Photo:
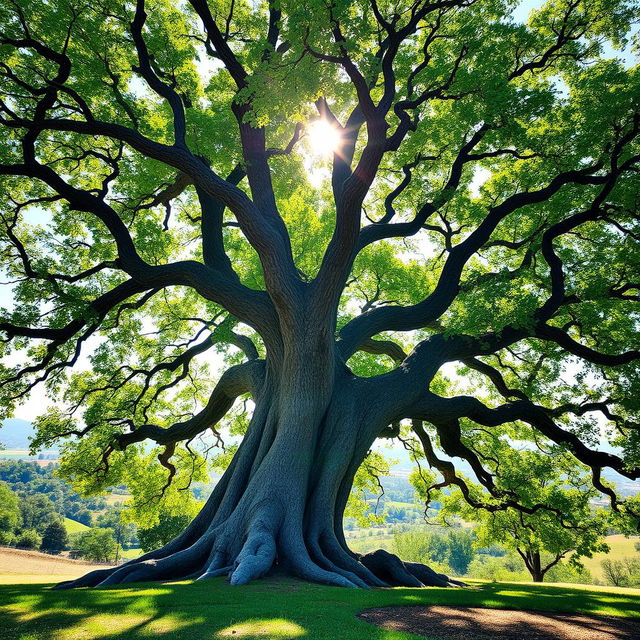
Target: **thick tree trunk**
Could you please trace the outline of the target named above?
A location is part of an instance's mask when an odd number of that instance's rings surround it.
[[[542,564],[542,560],[540,552],[529,551],[523,552],[522,550],[518,549],[521,556],[524,559],[526,567],[532,577],[532,581],[536,583],[540,583],[544,581],[544,577],[547,569],[543,569]]]
[[[460,584],[421,565],[403,563],[396,557],[381,551],[361,557],[348,550],[342,531],[342,517],[355,474],[384,423],[384,416],[372,417],[372,412],[363,408],[363,398],[356,390],[356,381],[346,370],[340,375],[309,375],[309,369],[319,368],[313,364],[302,372],[290,369],[285,376],[269,376],[258,398],[248,431],[235,457],[200,513],[183,533],[164,547],[114,569],[95,571],[75,581],[61,584],[61,588],[116,584],[143,581],[210,577],[228,575],[232,585],[244,584],[275,569],[310,581],[347,587],[402,585],[411,586]]]

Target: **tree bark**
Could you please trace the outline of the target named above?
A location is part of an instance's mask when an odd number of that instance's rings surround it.
[[[274,570],[315,582],[346,587],[419,586],[451,586],[458,583],[421,565],[406,563],[382,550],[363,556],[350,552],[342,532],[342,518],[354,477],[377,435],[386,423],[373,401],[366,403],[359,386],[363,384],[342,366],[333,372],[333,360],[318,351],[306,354],[308,365],[283,367],[279,375],[268,366],[264,385],[257,397],[253,416],[241,446],[202,510],[183,533],[164,547],[114,569],[94,571],[74,581],[60,584],[59,588],[118,584],[143,581],[228,576],[232,585],[247,583]]]
[[[518,548],[518,552],[524,560],[527,569],[531,575],[533,583],[543,583],[546,572],[552,565],[545,568],[542,567],[542,561],[540,551],[532,551],[528,550],[524,551]]]

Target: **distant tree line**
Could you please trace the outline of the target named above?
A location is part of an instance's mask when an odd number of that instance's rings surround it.
[[[28,549],[41,549],[47,551],[58,552],[66,548],[68,544],[67,532],[60,514],[56,512],[54,504],[46,495],[40,494],[21,497],[4,482],[0,482],[0,544],[8,545]]]
[[[471,528],[431,526],[406,526],[395,529],[393,542],[394,552],[405,561],[427,563],[438,571],[459,576],[496,581],[527,581],[532,579],[529,569],[521,557],[510,544],[493,543],[488,546],[482,546],[486,541],[478,527]],[[592,583],[592,578],[589,572],[578,565],[559,561],[546,572],[545,580],[549,582],[565,582]],[[542,553],[542,561],[549,563],[553,559],[550,553]]]
[[[75,491],[71,485],[54,474],[56,467],[54,463],[43,466],[21,460],[0,462],[0,482],[4,482],[19,496],[21,503],[38,498],[39,506],[36,510],[52,511],[63,517],[67,517],[91,527],[96,512],[101,512],[107,508],[107,503],[102,496],[85,498]]]
[[[0,461],[0,544],[25,549],[38,549],[52,554],[72,549],[75,555],[96,562],[113,562],[121,549],[137,545],[136,524],[122,522],[122,508],[109,505],[104,497],[84,497],[77,493],[70,484],[55,475],[56,466],[52,464],[42,467],[32,463],[20,461]],[[70,534],[65,525],[65,517],[91,528]]]
[[[78,494],[70,484],[56,476],[54,464],[43,467],[25,461],[1,461],[0,466],[0,545],[14,546],[23,549],[38,549],[52,554],[72,550],[76,556],[95,562],[115,562],[119,557],[121,550],[139,546],[143,552],[150,551],[165,544],[182,531],[191,519],[190,515],[160,515],[159,521],[152,525],[141,522],[140,527],[123,519],[123,508],[119,505],[111,505],[102,497],[85,498]],[[83,531],[69,534],[64,522],[65,517],[90,527]]]

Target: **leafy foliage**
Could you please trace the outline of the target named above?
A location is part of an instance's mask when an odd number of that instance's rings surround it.
[[[22,521],[22,515],[19,504],[18,498],[4,482],[0,482],[0,540],[2,544],[7,544],[13,539],[13,534],[18,528]]]
[[[73,536],[70,544],[78,553],[82,557],[95,562],[113,562],[116,550],[116,541],[112,530],[107,528],[93,528]]]
[[[60,520],[54,520],[45,529],[42,537],[41,550],[49,552],[58,553],[67,547],[69,539],[65,526]]]
[[[141,548],[146,552],[157,549],[166,544],[182,532],[189,523],[191,519],[188,515],[176,516],[161,514],[159,518],[159,522],[153,527],[143,527],[138,529],[138,536]]]

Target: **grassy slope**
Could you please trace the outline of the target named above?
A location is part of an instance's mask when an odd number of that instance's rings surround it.
[[[130,549],[119,549],[119,556],[121,559],[125,559],[129,560],[137,558],[144,553],[142,549],[138,548],[134,548]]]
[[[0,585],[0,623],[4,640],[140,640],[159,634],[168,639],[213,640],[230,637],[244,640],[302,638],[310,640],[409,640],[417,636],[375,628],[357,619],[356,613],[369,607],[391,605],[448,604],[542,610],[572,611],[597,614],[640,617],[640,590],[577,588],[523,584],[481,584],[465,589],[435,589],[353,590],[312,585],[290,580],[272,579],[259,581],[244,587],[231,587],[222,578],[194,583],[157,584],[95,590],[51,591],[44,585]]]
[[[86,525],[66,517],[65,516],[64,521],[65,528],[68,534],[82,533],[90,528]]]
[[[592,558],[584,558],[580,560],[591,573],[593,577],[603,580],[603,576],[601,564],[602,560],[608,558],[612,560],[620,560],[624,558],[640,558],[640,554],[635,548],[635,544],[640,541],[640,537],[636,536],[628,538],[622,535],[607,536],[606,541],[610,545],[611,549],[608,554],[597,554]]]

